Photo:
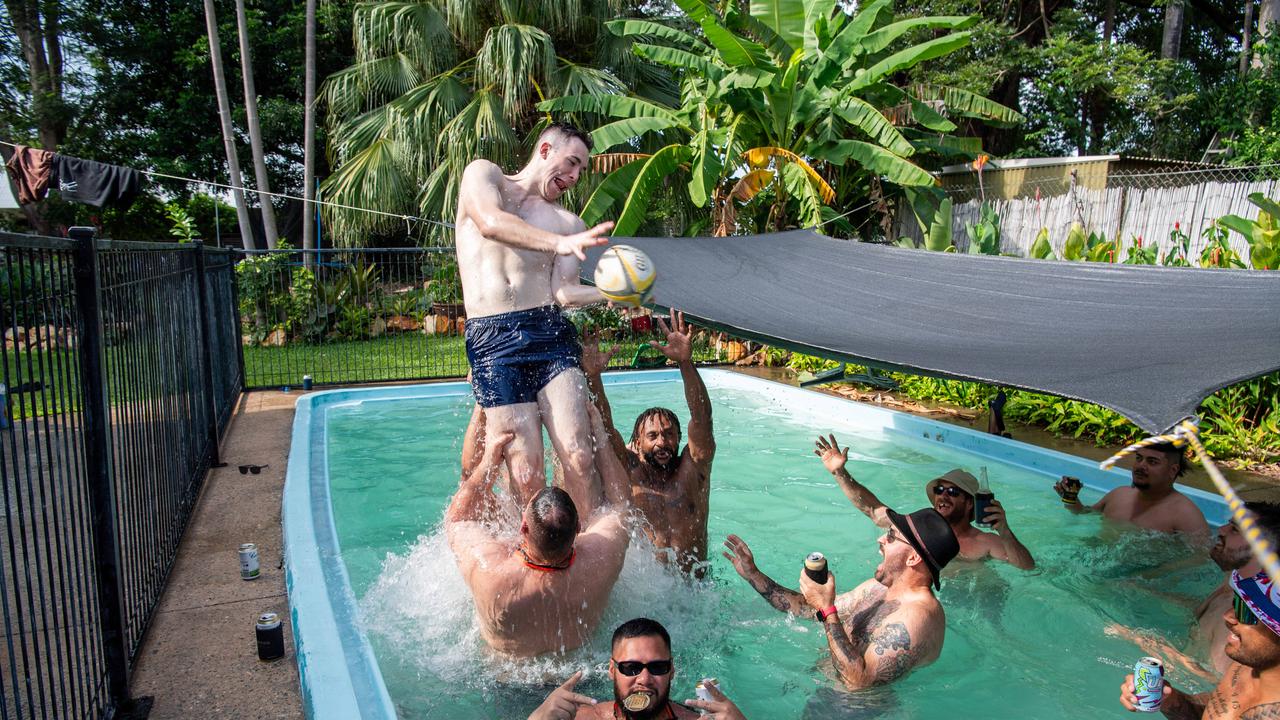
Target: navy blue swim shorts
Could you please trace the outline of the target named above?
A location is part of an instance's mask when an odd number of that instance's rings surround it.
[[[486,408],[536,401],[538,392],[560,373],[571,368],[580,368],[580,347],[576,330],[556,305],[466,319],[465,326],[466,352],[472,371],[473,385],[478,403]]]

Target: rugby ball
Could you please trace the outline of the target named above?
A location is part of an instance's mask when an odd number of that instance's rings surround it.
[[[604,251],[598,261],[594,271],[594,284],[608,300],[621,304],[636,307],[642,306],[650,300],[656,278],[656,273],[653,263],[645,253],[635,247],[627,245],[614,245]]]

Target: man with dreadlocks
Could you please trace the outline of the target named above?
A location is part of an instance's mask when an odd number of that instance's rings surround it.
[[[710,471],[715,452],[710,398],[693,362],[690,334],[682,314],[675,312],[670,325],[660,319],[659,328],[666,336],[666,345],[654,341],[650,344],[679,366],[690,414],[688,444],[680,450],[681,432],[679,418],[670,409],[657,407],[646,410],[635,420],[630,442],[626,442],[615,427],[600,375],[618,348],[601,352],[596,338],[588,338],[583,349],[583,369],[615,450],[622,458],[631,480],[631,503],[642,517],[647,535],[659,551],[659,559],[665,562],[675,561],[682,571],[703,573],[700,563],[706,559]]]

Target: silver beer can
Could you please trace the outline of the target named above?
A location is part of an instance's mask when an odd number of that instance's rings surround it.
[[[239,546],[240,571],[242,580],[253,580],[258,578],[260,574],[259,554],[255,543],[246,543]]]
[[[1158,658],[1150,657],[1142,657],[1135,665],[1133,677],[1133,692],[1137,699],[1135,705],[1137,710],[1141,712],[1155,712],[1159,711],[1163,696],[1164,683],[1162,662]]]
[[[718,691],[719,687],[716,678],[704,678],[696,684],[695,689],[696,697],[700,700],[708,702],[714,701],[707,687],[715,687]]]

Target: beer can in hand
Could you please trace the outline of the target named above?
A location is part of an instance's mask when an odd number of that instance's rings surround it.
[[[256,635],[258,656],[261,661],[272,661],[284,656],[284,641],[282,624],[276,613],[266,612],[259,616],[256,625]]]
[[[707,688],[714,687],[718,690],[719,688],[716,678],[704,678],[696,684],[695,689],[696,697],[700,700],[711,703],[714,699]]]
[[[260,568],[258,551],[254,543],[247,543],[239,545],[239,554],[241,574],[242,580],[253,580],[258,578],[260,574]]]
[[[1135,705],[1137,710],[1143,712],[1155,712],[1159,711],[1163,696],[1164,683],[1162,662],[1158,658],[1150,657],[1142,657],[1135,665],[1133,677],[1133,692],[1137,699]]]
[[[816,583],[821,584],[825,584],[828,577],[827,562],[823,553],[815,551],[809,554],[805,560],[805,572],[808,577]]]

